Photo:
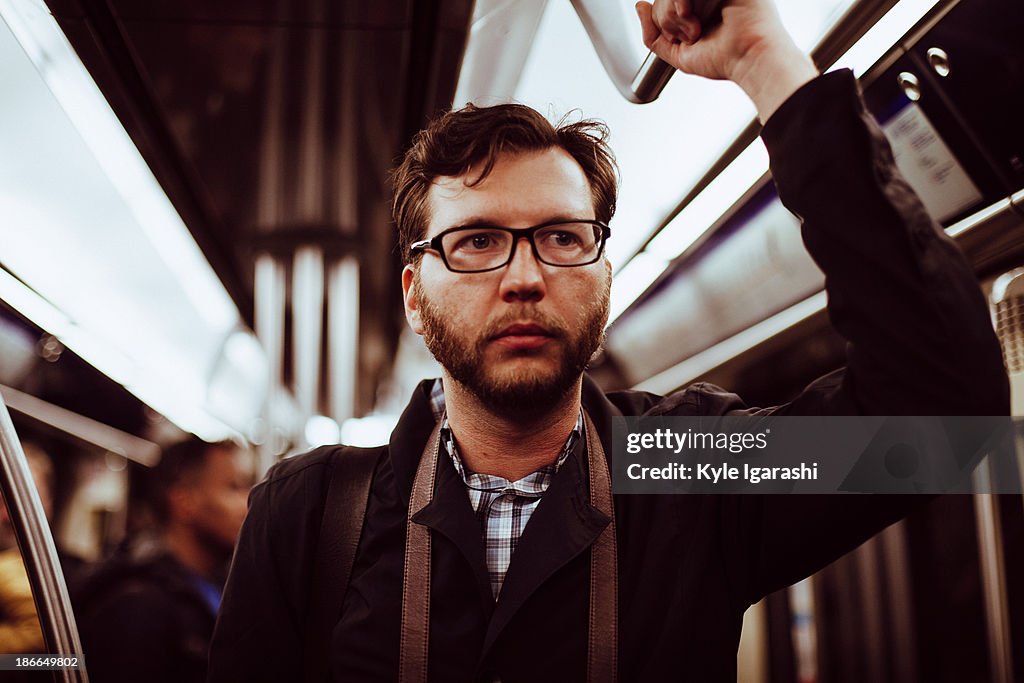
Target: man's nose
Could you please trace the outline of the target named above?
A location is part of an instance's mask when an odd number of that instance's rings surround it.
[[[536,258],[529,240],[525,238],[520,238],[516,240],[511,262],[506,267],[502,275],[500,294],[503,301],[510,302],[540,301],[545,295],[546,287],[542,265]]]

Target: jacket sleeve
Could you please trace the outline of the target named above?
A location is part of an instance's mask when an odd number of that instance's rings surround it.
[[[319,527],[319,512],[322,507],[322,491],[318,492],[321,468],[316,463],[296,469],[293,462],[285,461],[271,469],[266,479],[254,488],[250,494],[248,514],[242,527],[232,562],[210,648],[208,679],[210,683],[245,681],[249,683],[301,680],[302,662],[301,637],[308,587],[307,577]],[[319,509],[311,501],[321,502]]]
[[[936,415],[1008,415],[1009,388],[998,342],[994,335],[988,308],[969,264],[954,243],[934,223],[912,189],[898,173],[888,142],[864,106],[853,74],[845,70],[822,76],[795,93],[765,125],[762,136],[770,154],[772,174],[784,205],[802,219],[802,234],[807,250],[824,273],[830,323],[848,341],[846,369],[838,384],[828,380],[810,387],[779,412],[795,414]]]
[[[800,415],[1008,415],[1009,386],[987,307],[969,264],[952,241],[932,221],[921,202],[896,169],[888,142],[864,107],[851,72],[842,71],[820,77],[793,95],[767,123],[762,134],[770,155],[772,172],[783,203],[802,220],[802,235],[809,253],[825,274],[830,323],[847,341],[847,367],[812,384],[792,402],[758,414]],[[927,496],[837,495],[822,496],[732,496],[723,502],[723,538],[732,540],[734,581],[743,607],[766,594],[813,573],[928,500]]]

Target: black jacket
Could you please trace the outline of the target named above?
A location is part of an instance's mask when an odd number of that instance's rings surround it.
[[[155,549],[139,554],[126,547],[83,579],[74,592],[74,607],[87,669],[92,683],[133,683],[138,681],[176,683],[199,683],[206,678],[208,649],[216,616],[212,608],[202,597],[190,571],[169,554]]]
[[[887,143],[864,111],[852,75],[841,71],[808,84],[783,105],[763,130],[780,196],[802,219],[805,244],[826,275],[831,323],[849,341],[848,368],[818,380],[775,414],[1008,414],[1008,386],[983,296],[964,257],[932,223],[916,197],[895,172]],[[744,609],[765,595],[815,572],[903,515],[913,500],[889,496],[615,496],[619,559],[620,681],[727,681],[736,679],[735,657]],[[413,520],[433,529],[430,664],[431,681],[583,681],[585,676],[590,545],[609,520],[589,504],[583,458],[578,451],[562,467],[519,541],[497,605],[490,594],[480,532],[461,482],[448,459],[442,457],[434,501]],[[252,494],[211,651],[211,682],[299,680],[302,661],[301,634],[309,596],[310,569],[324,500],[326,448],[276,465]],[[333,638],[331,666],[335,681],[388,681],[396,679],[405,517],[414,471],[433,423],[426,382],[417,390],[393,434],[376,473],[352,579]],[[737,396],[703,384],[665,398],[639,392],[604,394],[587,379],[582,398],[610,455],[611,417],[621,414],[713,415],[752,412]]]

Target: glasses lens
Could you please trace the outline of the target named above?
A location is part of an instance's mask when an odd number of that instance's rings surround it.
[[[534,240],[541,260],[552,265],[580,265],[595,261],[600,250],[601,232],[599,227],[590,223],[562,223],[544,227],[535,233]]]
[[[468,228],[447,233],[442,239],[442,246],[451,269],[461,271],[484,270],[497,267],[506,262],[511,250],[512,235],[499,229],[475,228]]]

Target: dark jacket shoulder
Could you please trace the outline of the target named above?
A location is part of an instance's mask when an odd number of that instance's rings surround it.
[[[333,456],[343,446],[332,445],[319,447],[311,451],[298,455],[286,458],[273,465],[267,472],[263,480],[256,486],[279,485],[295,477],[318,478],[323,476],[324,468],[329,465]]]
[[[607,400],[624,415],[653,416],[721,415],[730,412],[747,409],[746,405],[738,395],[708,382],[700,382],[666,396],[662,396],[648,392],[633,390],[619,391],[606,394]]]

